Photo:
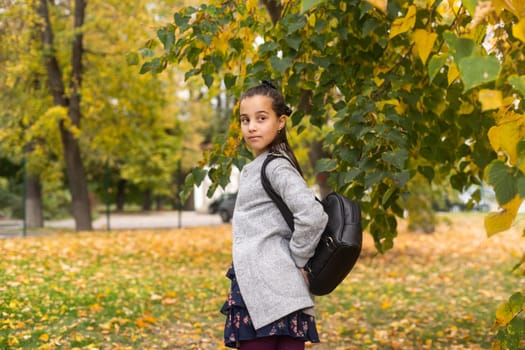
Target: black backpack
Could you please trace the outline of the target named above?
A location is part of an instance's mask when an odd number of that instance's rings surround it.
[[[358,203],[332,191],[325,199],[320,201],[329,218],[327,225],[316,248],[314,256],[309,260],[305,266],[309,280],[310,292],[319,296],[329,294],[339,285],[353,268],[361,252],[362,241],[361,210]],[[279,155],[269,154],[263,164],[261,172],[261,180],[263,187],[278,207],[291,230],[294,231],[293,215],[280,196],[275,192],[266,175],[266,165],[275,158],[289,158]]]

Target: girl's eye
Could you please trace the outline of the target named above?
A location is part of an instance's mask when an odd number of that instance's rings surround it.
[[[241,124],[245,124],[249,122],[249,119],[247,118],[241,118],[240,120]]]
[[[265,117],[267,116],[261,115],[256,118],[260,121],[263,121],[267,118]]]

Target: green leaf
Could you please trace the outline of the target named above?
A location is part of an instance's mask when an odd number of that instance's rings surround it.
[[[395,173],[392,177],[398,187],[401,188],[405,186],[408,182],[409,181],[411,176],[409,171],[401,171],[403,172]]]
[[[362,172],[361,170],[357,168],[354,168],[343,174],[345,175],[343,177],[343,182],[345,185],[348,184],[352,183],[356,177],[362,174]]]
[[[295,50],[299,50],[301,44],[303,39],[302,38],[300,35],[296,34],[284,38],[289,46]]]
[[[365,175],[364,186],[368,188],[378,183],[382,180],[384,176],[383,172],[379,170],[374,170],[376,171],[369,172]]]
[[[187,60],[191,63],[193,67],[195,67],[199,61],[200,55],[202,51],[198,48],[193,46],[188,50],[186,57]]]
[[[304,0],[302,1],[301,2],[301,13],[307,12],[308,11],[312,8],[323,2],[327,1],[325,0]]]
[[[130,52],[126,54],[126,58],[127,64],[131,66],[132,65],[138,65],[139,61],[139,58],[137,53],[133,52]]]
[[[226,89],[230,89],[235,85],[236,79],[237,77],[229,73],[227,73],[224,78],[224,82]]]
[[[155,56],[154,55],[154,51],[152,49],[145,47],[143,47],[138,50],[140,54],[143,58],[147,58]]]
[[[500,62],[496,57],[492,56],[481,57],[475,56],[473,57],[468,57],[461,60],[458,67],[463,82],[465,86],[465,91],[470,89],[473,87],[496,79],[500,70]]]
[[[192,175],[194,180],[194,182],[196,185],[200,185],[205,178],[207,174],[207,171],[199,167],[195,167],[192,171]]]
[[[445,63],[447,58],[447,56],[443,55],[435,55],[431,57],[431,58],[428,65],[428,74],[430,78],[431,82],[433,80]]]
[[[174,15],[174,21],[180,33],[184,32],[185,30],[189,28],[189,21],[191,17],[189,16],[182,15],[181,13],[177,12]]]
[[[150,39],[145,43],[144,48],[153,49],[158,46],[158,41],[154,39]]]
[[[278,45],[274,42],[272,41],[268,41],[270,42],[265,42],[258,47],[258,51],[262,54],[262,53],[273,52],[278,49]]]
[[[381,202],[384,207],[390,200],[395,193],[396,195],[395,197],[394,195],[394,200],[397,198],[397,192],[400,190],[396,187],[392,186],[386,191],[382,198]]]
[[[162,28],[157,31],[157,35],[159,39],[162,43],[164,45],[165,51],[170,51],[175,41],[175,35],[173,30],[172,29],[174,28],[168,28],[164,27],[166,28]]]
[[[273,68],[277,70],[281,75],[284,75],[285,71],[291,67],[292,63],[292,59],[288,57],[283,57],[285,58],[280,59],[274,56],[270,58],[270,62]]]
[[[404,169],[405,165],[406,160],[407,162],[408,156],[408,152],[404,149],[399,149],[399,150],[383,153],[381,156],[382,159],[388,163],[392,165],[398,169]]]
[[[467,9],[471,15],[472,16],[474,16],[478,0],[463,0],[462,2],[463,4]]]
[[[352,165],[356,163],[357,163],[358,160],[360,155],[360,150],[356,149],[343,148],[339,153],[339,157],[343,160],[347,162]]]
[[[199,34],[195,36],[207,46],[210,46],[211,42],[213,38],[211,35],[207,34]]]
[[[512,85],[514,89],[519,91],[523,98],[524,96],[525,98],[525,76],[519,76],[513,75],[508,78],[508,82]]]
[[[493,186],[496,194],[496,198],[499,204],[502,205],[507,203],[515,197],[517,193],[517,185],[516,180],[513,169],[509,167],[503,162],[499,160],[495,160],[489,165],[487,169],[488,182]]]
[[[191,69],[191,70],[185,73],[185,81],[187,81],[190,77],[200,74],[201,70],[199,69]]]
[[[517,190],[520,197],[520,198],[524,198],[525,196],[525,176],[522,175],[518,177],[517,182]]]
[[[430,182],[432,181],[435,175],[434,169],[432,167],[428,166],[418,166],[418,172],[420,173]]]
[[[459,64],[459,63],[463,58],[470,57],[473,53],[475,48],[475,44],[472,40],[464,38],[460,38],[455,41],[455,48],[454,46],[455,52],[454,57],[455,61]]]
[[[443,37],[450,48],[451,54],[453,57],[456,64],[459,64],[460,60],[466,57],[472,56],[475,50],[476,46],[474,41],[470,39],[466,38],[458,38],[455,33],[449,31],[443,32]]]
[[[516,314],[521,311],[525,304],[525,295],[519,292],[515,292],[509,299],[509,301],[499,306],[496,312],[496,321],[498,325],[506,325],[510,323],[513,318],[515,318]]]
[[[214,77],[213,75],[204,75],[203,78],[205,83],[208,88],[210,88],[211,87],[213,83]]]
[[[238,38],[231,38],[233,39],[229,39],[229,45],[238,52],[240,53],[243,50],[244,46],[242,39]]]
[[[191,194],[194,188],[195,183],[194,178],[192,173],[190,173],[186,176],[183,189],[179,194],[180,199],[184,204]]]
[[[324,158],[317,161],[316,164],[315,168],[317,172],[329,172],[335,170],[335,169],[337,165],[337,160],[335,159],[328,159]]]
[[[515,292],[509,299],[509,303],[514,313],[517,313],[525,307],[525,294],[519,292]]]
[[[149,72],[158,73],[161,69],[161,67],[160,62],[161,62],[160,58],[156,57],[158,58],[154,58],[152,61],[146,62],[142,65],[140,72],[140,74],[145,74],[143,73]]]

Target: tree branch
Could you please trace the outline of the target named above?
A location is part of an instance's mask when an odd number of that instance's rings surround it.
[[[262,0],[262,2],[265,6],[266,7],[271,18],[272,22],[274,26],[281,18],[281,14],[283,7],[283,6],[280,1],[274,0]]]
[[[40,0],[38,8],[38,13],[43,22],[41,32],[41,37],[45,61],[45,65],[50,86],[51,93],[53,97],[55,105],[66,106],[68,105],[68,101],[65,95],[65,90],[60,69],[58,63],[57,59],[54,53],[54,39],[48,9],[47,0]]]
[[[70,81],[69,83],[71,91],[71,97],[70,112],[69,114],[73,124],[79,127],[80,121],[80,90],[82,79],[82,65],[83,43],[83,36],[82,27],[84,23],[85,11],[86,4],[85,0],[75,0],[74,21],[74,28],[75,34],[72,46],[72,56],[71,61],[72,71]]]

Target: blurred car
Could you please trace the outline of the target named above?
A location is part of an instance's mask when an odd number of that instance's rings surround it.
[[[211,214],[215,214],[218,212],[218,208],[221,203],[225,200],[232,197],[236,197],[236,193],[223,193],[216,199],[209,204],[208,209],[208,213]]]
[[[237,193],[225,193],[216,200],[211,203],[208,208],[208,213],[213,214],[218,213],[224,223],[229,223],[233,215]]]
[[[233,213],[235,205],[237,194],[235,193],[234,195],[226,198],[220,203],[217,210],[219,215],[224,223],[226,223],[230,222],[231,218],[233,217]]]

